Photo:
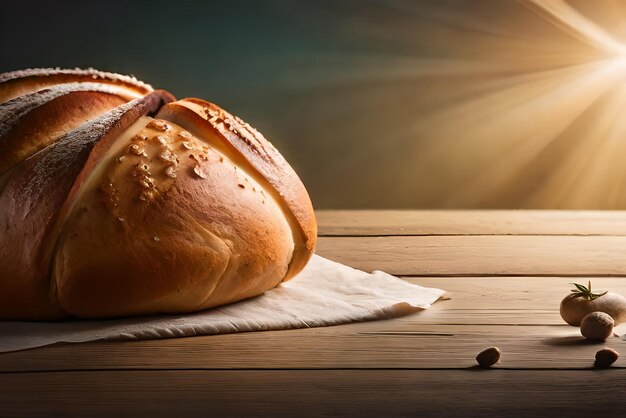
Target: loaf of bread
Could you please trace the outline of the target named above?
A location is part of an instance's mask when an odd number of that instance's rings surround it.
[[[249,298],[271,289],[301,271],[313,253],[316,240],[316,221],[308,193],[293,169],[269,142],[248,124],[211,103],[198,99],[177,100],[164,90],[155,90],[134,78],[92,70],[35,69],[0,74],[0,319],[51,320],[69,317],[98,318],[158,313],[188,313]]]

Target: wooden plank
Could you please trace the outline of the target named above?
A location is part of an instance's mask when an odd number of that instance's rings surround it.
[[[331,370],[327,371],[168,371],[88,372],[3,375],[0,381],[0,415],[13,417],[86,416],[94,417],[133,416],[168,417],[172,416],[261,417],[308,417],[331,416],[377,417],[412,417],[417,416],[440,417],[562,417],[621,417],[626,406],[626,374],[615,370],[594,371],[513,371],[495,370],[435,371],[395,370],[361,371]]]
[[[429,287],[439,287],[446,290],[450,300],[436,303],[430,311],[426,311],[414,316],[422,318],[429,312],[436,314],[438,318],[432,318],[430,323],[438,324],[442,313],[460,310],[491,311],[504,310],[527,311],[526,315],[518,315],[516,322],[491,322],[501,320],[493,317],[492,321],[480,324],[536,324],[535,318],[538,312],[549,311],[551,320],[542,324],[559,325],[561,321],[558,311],[560,301],[575,287],[571,285],[573,281],[586,284],[591,280],[594,291],[603,291],[608,290],[626,295],[626,278],[618,277],[589,277],[572,279],[571,277],[530,277],[404,277],[403,279],[411,283]]]
[[[430,310],[397,319],[321,328],[134,342],[106,342],[70,345],[66,344],[0,355],[0,372],[81,369],[140,368],[181,369],[192,367],[220,369],[237,368],[322,368],[337,367],[370,368],[390,367],[403,368],[462,368],[472,366],[476,352],[490,345],[498,345],[504,352],[502,367],[523,368],[583,368],[588,367],[599,345],[586,343],[575,328],[564,325],[558,313],[559,303],[570,287],[567,278],[513,278],[420,278],[409,280],[427,286],[440,286],[448,290],[452,299],[436,303]],[[607,289],[626,294],[626,278],[600,278],[593,281],[595,289]],[[606,344],[624,352],[621,339],[613,338]]]
[[[626,211],[523,210],[351,210],[316,210],[320,236],[351,236],[422,235],[626,235]]]
[[[259,333],[255,335],[241,334],[133,342],[116,342],[88,343],[77,345],[60,345],[24,352],[2,354],[0,381],[6,372],[30,371],[170,369],[343,369],[374,369],[383,368],[406,369],[462,369],[475,366],[475,356],[484,348],[495,345],[503,351],[502,363],[496,367],[511,369],[586,369],[592,366],[595,353],[604,346],[613,348],[625,355],[624,342],[615,336],[602,343],[593,343],[584,339],[576,328],[565,325],[551,326],[434,325],[423,325],[409,329],[390,321],[394,326],[386,330],[375,329],[359,324],[352,327],[350,332],[327,328],[318,330],[298,330]],[[626,368],[626,362],[621,362],[615,367]]]
[[[621,416],[624,401],[613,395],[626,389],[626,375],[616,370],[590,371],[594,353],[605,345],[623,352],[623,341],[613,337],[604,344],[590,343],[580,337],[576,328],[563,325],[558,315],[558,303],[568,290],[571,277],[418,277],[408,281],[448,289],[453,299],[436,304],[431,310],[399,319],[324,328],[135,342],[105,342],[57,346],[0,355],[0,416],[144,415],[153,416],[247,416],[339,415],[360,416],[545,416]],[[469,275],[620,275],[626,263],[618,263],[626,248],[618,223],[613,235],[607,226],[583,229],[585,237],[554,227],[549,233],[574,236],[480,236],[485,230],[467,220],[460,228],[422,235],[471,235],[467,236],[419,236],[375,238],[321,237],[319,253],[365,270],[382,269],[398,274]],[[476,352],[489,345],[500,346],[504,356],[497,370],[483,371],[472,368]],[[594,279],[596,289],[606,288],[626,294],[626,278],[602,277]],[[492,229],[493,234],[522,234],[522,217],[514,228]],[[386,235],[381,227],[393,233],[395,226],[382,224],[365,234]],[[616,369],[626,368],[626,360],[619,359]]]
[[[381,270],[397,275],[500,275],[504,276],[513,275],[539,276],[544,275],[575,276],[595,276],[626,275],[626,237],[618,236],[391,236],[387,237],[322,237],[318,239],[317,253],[328,258],[366,271]]]

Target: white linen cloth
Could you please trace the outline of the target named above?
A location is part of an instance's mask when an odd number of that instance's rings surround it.
[[[43,346],[59,342],[82,342],[96,340],[131,340],[185,337],[201,335],[325,326],[395,317],[426,309],[443,295],[445,291],[411,284],[381,271],[376,271],[370,274],[315,255],[303,271],[291,280],[255,298],[192,314],[147,316],[108,320],[71,320],[59,322],[34,322],[0,321],[0,353]]]

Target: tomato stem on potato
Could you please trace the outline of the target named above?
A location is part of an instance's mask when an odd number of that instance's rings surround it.
[[[576,289],[572,289],[571,292],[584,297],[588,300],[593,300],[605,295],[607,291],[600,293],[592,293],[591,281],[589,281],[587,287],[581,284],[575,283],[569,283],[576,287]]]

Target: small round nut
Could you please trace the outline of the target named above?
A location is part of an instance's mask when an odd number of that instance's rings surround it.
[[[488,347],[480,352],[476,357],[476,360],[480,367],[487,368],[491,367],[498,362],[501,356],[501,352],[499,348],[495,347]]]
[[[587,314],[582,320],[580,326],[581,334],[585,337],[592,340],[604,340],[611,335],[614,325],[614,319],[608,314],[600,311]]]
[[[594,367],[597,368],[607,368],[611,366],[619,357],[619,353],[613,349],[605,347],[597,352],[595,356],[595,360]]]

